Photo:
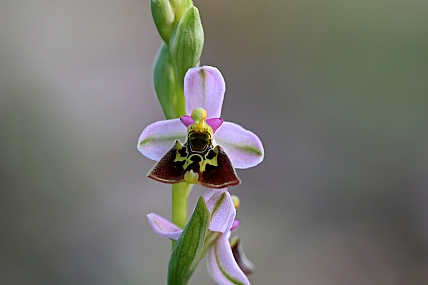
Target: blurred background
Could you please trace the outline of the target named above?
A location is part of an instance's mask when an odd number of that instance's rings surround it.
[[[264,162],[255,168],[237,171],[243,183],[229,190],[241,198],[239,233],[247,256],[257,265],[257,272],[249,278],[253,284],[327,285],[372,284],[412,285],[427,284],[428,276],[428,12],[428,2],[372,1],[322,2],[302,1],[194,1],[200,11],[205,33],[205,46],[200,64],[217,66],[224,75],[227,88],[222,116],[225,120],[238,123],[258,134],[264,144],[266,154]],[[170,218],[170,186],[149,180],[145,175],[154,164],[136,150],[137,139],[146,125],[164,118],[153,89],[152,68],[161,40],[152,21],[149,1],[3,1],[1,7],[1,253],[1,284],[165,284],[171,242],[157,237],[149,227],[146,216],[151,211]],[[213,284],[203,260],[189,284]],[[190,199],[190,212],[204,189],[195,186]]]

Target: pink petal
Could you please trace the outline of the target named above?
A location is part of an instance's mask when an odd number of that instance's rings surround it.
[[[182,232],[182,229],[177,226],[168,220],[154,213],[151,213],[147,215],[149,223],[152,229],[155,233],[161,237],[170,239],[174,240],[178,240],[178,239]]]
[[[221,116],[221,111],[225,89],[225,83],[223,77],[217,68],[209,66],[202,66],[189,69],[186,74],[184,80],[184,93],[186,101],[186,114],[191,114],[193,110],[198,107],[204,108],[207,112],[208,118]]]
[[[164,120],[156,122],[146,127],[141,134],[138,140],[137,148],[143,155],[152,160],[159,161],[164,155],[172,146],[176,140],[180,140],[183,144],[185,142],[187,134],[187,129],[179,119],[172,119],[170,120]]]
[[[188,115],[185,115],[180,117],[180,121],[187,127],[192,124],[194,123],[194,121],[192,117]]]
[[[236,215],[236,211],[231,197],[226,187],[222,189],[209,189],[202,195],[206,203],[207,207],[211,214],[211,221],[209,226],[209,230],[224,233],[229,231],[232,225]]]
[[[223,123],[223,119],[219,118],[208,118],[210,119],[206,119],[206,123],[213,129],[213,132],[217,132],[216,131]],[[188,115],[185,115],[180,117],[180,121],[187,127],[192,124],[194,123],[194,121],[192,117]]]
[[[259,138],[254,133],[243,128],[237,124],[229,122],[224,122],[222,126],[217,131],[215,135],[216,143],[224,148],[234,167],[242,169],[253,167],[260,163],[264,157],[264,151],[263,146]]]
[[[237,264],[234,258],[229,242],[230,232],[219,237],[218,241],[209,249],[207,260],[207,264],[208,272],[212,278],[217,284],[224,285],[231,285],[238,284],[251,285],[246,275],[242,271]]]
[[[223,123],[223,119],[219,118],[210,118],[206,120],[206,123],[212,128],[214,133],[218,130]]]

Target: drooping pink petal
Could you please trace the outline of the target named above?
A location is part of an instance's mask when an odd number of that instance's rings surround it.
[[[209,189],[202,195],[206,203],[207,207],[211,214],[211,221],[209,226],[209,230],[224,233],[229,231],[232,225],[236,215],[236,211],[230,194],[227,190],[227,188],[221,189]]]
[[[146,127],[141,134],[138,140],[137,148],[143,155],[152,160],[159,161],[172,146],[176,140],[180,140],[183,144],[185,142],[187,134],[187,129],[179,119],[172,119],[170,120],[166,120],[158,121]]]
[[[194,123],[194,121],[192,117],[188,115],[185,115],[180,117],[180,121],[187,127],[192,124]]]
[[[204,108],[207,112],[208,118],[215,117],[221,117],[221,112],[225,89],[225,83],[223,77],[217,68],[209,66],[202,66],[189,69],[186,74],[184,80],[184,92],[186,103],[186,114],[191,114],[193,110],[198,107]]]
[[[154,232],[161,237],[170,239],[174,240],[178,240],[178,239],[181,234],[183,230],[168,220],[154,213],[151,213],[147,215],[149,223],[149,224]]]
[[[207,260],[207,264],[208,272],[212,278],[217,284],[222,285],[233,285],[238,284],[251,285],[246,275],[242,271],[237,264],[234,258],[231,247],[229,242],[230,232],[226,234],[222,234],[219,238],[217,242],[209,249]]]
[[[206,120],[206,123],[212,128],[214,133],[218,130],[223,123],[223,119],[219,118],[210,118]]]
[[[260,163],[264,157],[264,149],[259,137],[252,132],[243,128],[237,124],[229,122],[224,122],[222,126],[217,131],[215,137],[216,143],[224,148],[234,167],[242,169],[253,167]]]

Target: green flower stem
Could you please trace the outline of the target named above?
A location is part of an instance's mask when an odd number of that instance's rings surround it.
[[[172,222],[181,228],[184,228],[187,223],[187,213],[188,197],[194,184],[189,184],[185,182],[181,183],[175,184],[172,185]],[[173,241],[173,246],[175,245],[175,241]]]
[[[180,118],[182,116],[186,115],[185,106],[185,100],[184,93],[184,89],[181,88],[177,86],[176,91],[177,91],[176,106],[176,118]]]
[[[189,184],[185,182],[180,183],[172,185],[172,222],[181,228],[184,229],[187,223],[187,215],[188,197],[192,189],[193,184]],[[177,83],[175,86],[176,95],[175,108],[175,117],[178,118],[186,114],[185,110],[185,106],[184,89],[179,86]],[[174,248],[176,241],[172,241],[172,248]],[[172,61],[172,65],[175,71],[177,69]]]

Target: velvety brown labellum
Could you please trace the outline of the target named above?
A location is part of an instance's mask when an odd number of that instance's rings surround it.
[[[203,186],[210,188],[222,188],[230,186],[238,185],[240,181],[230,160],[223,148],[219,145],[213,148],[209,145],[202,151],[196,150],[191,148],[191,144],[186,143],[183,147],[178,140],[172,147],[159,161],[148,174],[148,177],[161,182],[173,184],[183,182],[186,173],[191,171],[198,175],[197,182]]]

